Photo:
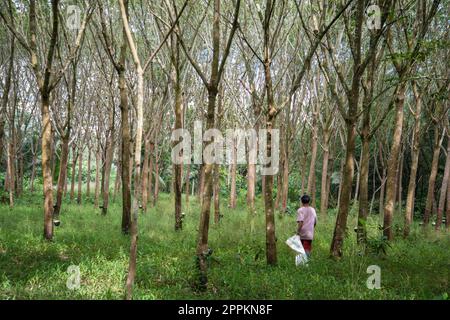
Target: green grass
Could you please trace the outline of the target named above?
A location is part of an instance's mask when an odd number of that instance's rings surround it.
[[[333,209],[328,219],[319,219],[309,267],[295,268],[294,254],[283,242],[293,234],[296,227],[295,216],[276,217],[278,265],[270,268],[265,262],[264,209],[258,200],[258,214],[253,220],[248,217],[243,198],[239,202],[237,210],[227,209],[223,198],[223,219],[218,226],[211,221],[209,241],[213,251],[209,272],[209,289],[200,294],[193,289],[195,277],[195,250],[198,222],[198,203],[192,197],[190,209],[183,209],[186,214],[183,231],[175,233],[172,201],[169,195],[162,194],[158,205],[139,217],[138,263],[134,299],[444,299],[449,294],[450,238],[444,231],[440,234],[414,226],[411,237],[405,241],[398,235],[385,255],[362,255],[355,243],[355,217],[353,211],[349,219],[349,234],[345,242],[344,257],[338,262],[329,259],[329,247],[334,225]],[[128,264],[129,238],[120,233],[121,208],[119,203],[111,204],[109,214],[103,218],[91,203],[63,205],[60,227],[56,228],[54,242],[43,241],[43,212],[40,195],[17,200],[15,208],[11,210],[5,205],[0,206],[0,299],[122,299]],[[381,290],[370,290],[366,288],[367,267],[374,264],[381,267]],[[77,290],[67,290],[66,283],[69,276],[66,269],[71,265],[79,266],[81,273],[81,287]],[[378,237],[378,215],[369,219],[370,238]]]

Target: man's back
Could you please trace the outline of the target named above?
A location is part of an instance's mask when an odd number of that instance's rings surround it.
[[[300,234],[300,238],[303,240],[313,240],[314,234],[314,228],[316,221],[316,214],[315,209],[309,206],[304,206],[300,208],[299,208],[297,212],[298,213],[297,222],[303,222],[302,229],[301,227]]]

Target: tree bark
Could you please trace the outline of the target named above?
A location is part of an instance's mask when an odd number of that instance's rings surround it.
[[[174,198],[175,216],[175,230],[177,231],[182,229],[182,176],[182,164],[174,164],[174,180],[173,184],[175,196]],[[182,129],[182,117],[183,111],[182,98],[182,94],[180,81],[181,81],[180,77],[178,64],[175,64],[172,73],[173,81],[175,85],[175,103],[174,107],[175,119],[175,123],[174,130]]]
[[[106,141],[105,155],[105,159],[103,168],[102,183],[102,215],[106,215],[108,210],[109,200],[109,194],[110,176],[113,158],[114,152],[114,121],[115,123],[114,114],[115,114],[113,105],[110,106],[109,125]]]
[[[88,155],[87,168],[86,185],[86,197],[89,198],[90,198],[90,186],[91,176],[90,178],[91,172],[91,155],[90,146],[88,146]]]
[[[64,188],[67,182],[66,180],[67,174],[67,170],[69,151],[69,139],[67,135],[61,139],[62,144],[61,149],[61,155],[59,175],[58,179],[57,192],[56,203],[54,207],[54,211],[53,215],[55,220],[59,220],[59,216],[64,192]]]
[[[424,225],[427,225],[432,215],[432,211],[434,199],[435,188],[438,166],[441,145],[442,143],[442,139],[440,139],[439,128],[438,124],[434,122],[434,140],[433,155],[430,174],[428,184],[428,190],[427,194],[425,211],[424,216],[424,220],[423,218]]]
[[[148,197],[148,188],[149,168],[150,142],[148,136],[145,140],[144,145],[144,156],[143,160],[142,179],[141,177],[142,185],[142,209],[144,213],[147,211]]]
[[[418,166],[420,149],[420,127],[421,129],[420,117],[422,106],[422,100],[415,81],[413,81],[412,86],[415,99],[416,109],[413,115],[414,119],[413,138],[411,152],[411,163],[409,180],[407,194],[404,225],[404,237],[408,236],[410,232],[410,226],[413,219],[415,196],[416,183]]]
[[[119,76],[119,81],[120,101],[122,138],[121,155],[121,161],[122,199],[122,231],[124,234],[128,234],[130,230],[131,218],[131,180],[130,169],[131,169],[130,145],[131,137],[129,121],[129,115],[128,96],[125,75],[125,69],[127,45],[125,30],[123,30],[123,35],[122,44],[120,50],[120,57],[118,74]],[[128,16],[128,1],[126,0],[125,5],[126,11]]]
[[[235,209],[236,207],[236,196],[237,198],[236,191],[236,173],[237,163],[236,165],[237,159],[236,144],[236,140],[234,140],[233,143],[232,155],[233,159],[231,165],[231,173],[230,171],[231,176],[230,197],[230,208]]]
[[[101,159],[100,148],[99,147],[96,151],[96,165],[95,184],[95,193],[94,206],[97,207],[99,202],[100,181]]]
[[[70,197],[70,201],[72,202],[74,198],[75,192],[75,181],[76,167],[76,163],[78,155],[76,153],[76,146],[75,142],[72,146],[72,158],[71,177],[71,182]]]
[[[190,183],[190,164],[187,164],[186,172],[185,183],[185,198],[186,206],[189,207],[189,201]]]
[[[438,232],[441,229],[442,223],[443,212],[445,207],[445,201],[447,196],[450,176],[450,134],[448,131],[447,134],[447,152],[444,173],[443,178],[441,186],[439,201],[438,206],[436,222],[435,228]]]
[[[388,163],[386,182],[386,190],[384,212],[383,235],[389,240],[393,240],[392,222],[393,220],[394,204],[396,196],[397,174],[399,160],[401,139],[403,124],[403,120],[404,114],[403,109],[405,97],[406,84],[401,82],[395,94],[395,107],[396,113],[394,125],[394,130]]]
[[[44,198],[44,238],[51,241],[53,237],[53,223],[52,219],[53,213],[53,179],[51,169],[51,152],[52,138],[49,101],[48,93],[42,93],[42,112],[41,112],[43,128],[42,135],[42,144],[41,148],[42,152],[42,168],[43,176]]]
[[[317,114],[317,110],[315,108],[313,111],[313,120],[312,129],[311,136],[312,134],[311,145],[311,158],[308,178],[307,193],[311,198],[311,206],[315,207],[315,194],[313,194],[313,193],[315,186],[316,181],[315,168],[317,159],[318,139],[316,125]]]
[[[214,168],[214,178],[213,176],[214,182],[213,194],[214,202],[214,221],[216,224],[219,223],[221,217],[220,206],[220,165],[215,163]]]
[[[153,206],[153,176],[154,162],[154,158],[153,156],[155,148],[154,144],[151,140],[150,143],[149,167],[148,178],[148,202],[150,202]]]
[[[328,130],[323,130],[323,141],[324,139],[323,152],[322,171],[321,180],[321,191],[320,198],[321,202],[320,207],[320,213],[323,218],[327,215],[328,203],[328,180],[329,172],[328,168],[330,153],[330,146],[329,144],[330,134]]]
[[[153,206],[156,206],[157,200],[158,202],[159,190],[159,155],[157,154],[155,156],[155,180],[153,196]],[[157,148],[155,146],[155,150],[156,154],[158,152]]]
[[[81,149],[78,154],[78,186],[77,199],[77,203],[79,206],[82,202],[82,164],[83,158],[82,153],[83,155],[83,150]]]

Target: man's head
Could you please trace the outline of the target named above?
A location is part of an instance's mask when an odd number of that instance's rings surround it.
[[[310,196],[306,194],[304,194],[301,198],[301,202],[305,207],[305,205],[309,205],[310,203]]]

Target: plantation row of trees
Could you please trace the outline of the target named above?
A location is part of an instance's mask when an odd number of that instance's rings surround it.
[[[174,230],[183,230],[182,213],[194,194],[201,202],[197,254],[201,288],[207,288],[208,233],[211,213],[216,224],[221,220],[220,203],[235,209],[239,193],[245,193],[248,214],[257,215],[255,200],[260,194],[264,201],[266,224],[266,256],[268,264],[277,264],[275,215],[292,212],[301,194],[309,193],[320,217],[327,218],[330,208],[337,208],[336,223],[329,255],[341,258],[349,213],[353,205],[358,211],[357,238],[362,245],[367,241],[367,216],[372,213],[383,217],[382,232],[388,241],[394,238],[394,213],[403,216],[402,234],[407,237],[415,216],[425,225],[433,223],[437,232],[450,225],[450,189],[449,66],[448,1],[403,0],[277,1],[163,0],[27,1],[5,0],[0,7],[1,61],[0,157],[2,200],[11,206],[26,193],[43,192],[44,239],[52,240],[66,197],[80,204],[91,198],[101,214],[107,216],[109,204],[120,194],[122,206],[122,233],[131,235],[130,263],[127,284],[127,297],[131,298],[136,265],[138,213],[156,205],[161,189],[174,195]],[[193,133],[195,120],[203,120],[203,129],[218,128],[267,129],[267,155],[271,155],[272,129],[280,129],[280,169],[276,175],[261,175],[261,166],[253,164],[172,164],[171,148],[180,141],[171,141],[171,130],[184,128]]]

